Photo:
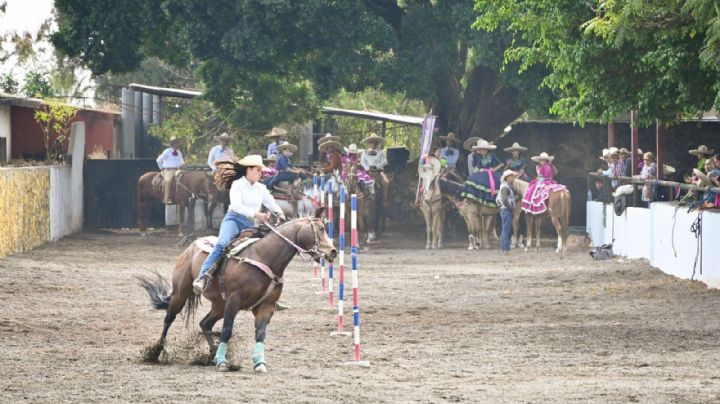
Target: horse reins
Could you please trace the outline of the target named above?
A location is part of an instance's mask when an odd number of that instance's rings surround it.
[[[296,249],[299,256],[305,261],[303,254],[309,254],[312,258],[312,256],[316,256],[319,252],[319,246],[320,242],[315,227],[313,219],[308,219],[315,238],[315,246],[311,249],[308,250],[304,249],[288,238],[282,234],[274,227],[267,222],[267,221],[262,223],[268,227],[271,231],[277,235],[286,242]]]

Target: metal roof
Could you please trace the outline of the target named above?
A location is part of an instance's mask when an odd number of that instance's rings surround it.
[[[187,90],[152,86],[134,83],[130,83],[127,87],[131,89],[140,91],[156,95],[171,97],[184,98],[192,99],[201,97],[204,94],[200,91],[194,90]]]
[[[321,112],[328,115],[332,115],[349,116],[361,118],[370,119],[393,122],[407,124],[417,126],[421,126],[424,121],[425,117],[419,117],[402,115],[390,114],[375,111],[363,110],[365,111],[343,109],[328,107],[323,107]]]

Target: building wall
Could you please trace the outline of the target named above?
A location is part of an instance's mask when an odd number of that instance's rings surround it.
[[[4,160],[10,160],[10,144],[11,122],[10,106],[0,105],[0,146],[4,142],[5,146],[5,150],[0,150],[0,156],[4,156],[6,159],[0,158],[0,162]]]
[[[45,155],[44,137],[41,126],[37,123],[34,117],[35,109],[26,107],[11,106],[12,159],[32,158],[37,159]],[[113,146],[113,131],[116,114],[97,111],[80,110],[71,122],[84,122],[86,137],[84,155],[90,154],[96,146],[106,153],[109,151],[111,155],[116,155]]]
[[[0,257],[19,252],[27,251],[49,240],[50,236],[50,171],[48,167],[26,167],[22,168],[0,168],[0,222]]]

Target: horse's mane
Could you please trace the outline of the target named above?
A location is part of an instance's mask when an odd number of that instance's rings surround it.
[[[463,190],[464,186],[458,183],[444,178],[439,178],[440,184],[441,193],[451,195],[455,197],[459,197]]]
[[[516,192],[518,194],[522,197],[525,193],[529,187],[529,183],[523,180],[517,179],[515,179],[513,183],[513,188]]]

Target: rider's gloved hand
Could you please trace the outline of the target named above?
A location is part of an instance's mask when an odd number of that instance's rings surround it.
[[[270,214],[269,213],[265,213],[259,212],[254,215],[255,219],[259,221],[260,223],[264,223],[268,221],[270,216]]]

